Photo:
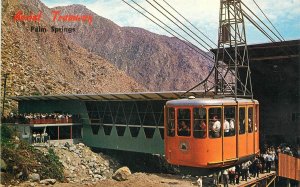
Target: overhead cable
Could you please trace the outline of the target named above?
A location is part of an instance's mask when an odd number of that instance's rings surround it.
[[[196,36],[196,37],[206,44],[208,47],[213,48],[210,44],[209,44],[196,34],[189,28],[178,19],[171,13],[167,10],[155,0],[152,0],[165,11],[170,15],[183,26]]]
[[[255,0],[253,0],[253,1],[258,8],[262,13],[264,16],[272,26],[279,35],[281,37],[282,41],[286,41],[285,40],[278,30],[276,28],[272,23],[270,20],[260,7],[256,2]]]
[[[282,39],[278,36],[277,35],[274,31],[269,28],[257,15],[246,5],[241,1],[241,2],[249,12],[257,18],[270,32],[278,39],[280,40],[278,41],[282,41]]]
[[[200,33],[214,45],[217,47],[217,44],[214,42],[206,35],[193,24],[188,20],[181,14],[173,7],[168,3],[164,0],[163,0],[167,5],[179,15],[186,21],[194,28]]]
[[[200,45],[205,49],[208,51],[210,51],[208,48],[201,43],[185,30],[175,22],[168,16],[160,10],[148,0],[145,1],[149,3],[149,4],[163,15],[174,24],[185,33],[190,37],[196,42]]]
[[[177,38],[178,37],[171,32],[172,31],[178,35],[178,36],[182,38],[184,40],[179,40],[188,46],[193,50],[200,54],[204,57],[210,61],[214,61],[211,57],[201,50],[198,47],[191,43],[183,36],[170,27],[164,23],[158,18],[144,8],[133,0],[131,0],[132,2],[146,12],[157,20],[166,27],[171,30],[171,31],[168,30],[145,14],[133,6],[129,3],[124,0],[121,0],[125,3],[138,12],[155,24],[157,25],[164,30],[173,36]]]

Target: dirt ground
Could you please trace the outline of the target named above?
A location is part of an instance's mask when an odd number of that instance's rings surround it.
[[[118,181],[111,179],[100,181],[94,184],[92,184],[94,183],[82,185],[84,184],[64,183],[57,183],[52,186],[57,187],[77,187],[81,186],[102,187],[106,187],[110,186],[119,187],[139,187],[143,186],[148,187],[171,187],[169,186],[187,187],[198,186],[196,181],[197,179],[196,178],[182,179],[182,176],[166,174],[158,174],[138,173],[134,173],[125,181]],[[30,186],[30,183],[24,183],[19,186],[25,187]],[[39,184],[35,183],[35,186],[45,186]]]
[[[95,185],[97,187],[115,186],[120,187],[143,186],[156,187],[163,187],[176,186],[185,187],[196,186],[196,180],[188,179],[183,179],[179,176],[170,175],[164,174],[156,174],[138,173],[134,173],[134,174],[130,176],[128,180],[126,181],[119,182],[114,180],[108,180],[102,181]]]

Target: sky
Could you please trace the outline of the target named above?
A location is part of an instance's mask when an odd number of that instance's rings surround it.
[[[84,5],[89,9],[101,16],[111,20],[120,26],[140,27],[155,33],[170,36],[171,35],[126,4],[121,0],[64,0],[40,0],[49,7],[62,6],[74,4],[80,4]],[[263,15],[254,3],[254,1],[258,4],[280,33],[285,40],[289,40],[300,39],[300,0],[286,0],[282,1],[274,0],[243,0],[244,3],[264,21],[267,22]],[[215,43],[217,43],[217,37],[218,31],[220,0],[164,0],[172,6],[203,33]],[[187,40],[192,42],[199,47],[202,48],[200,45],[182,31],[175,25],[153,8],[151,6],[146,0],[133,0],[152,13],[177,32],[183,35]],[[247,43],[252,44],[270,42],[270,40],[260,33],[250,22],[246,21],[245,25],[246,29]],[[191,30],[204,40],[206,40],[197,30],[193,28],[177,14],[168,7],[163,0],[155,0],[170,11],[173,15],[191,28]],[[135,4],[130,0],[125,0],[132,5]],[[149,1],[156,5],[152,0]],[[214,44],[210,44],[211,47]],[[270,27],[272,26],[268,23]]]

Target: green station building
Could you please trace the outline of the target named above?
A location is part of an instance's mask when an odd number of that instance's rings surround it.
[[[35,121],[31,121],[26,124],[16,124],[22,137],[32,142],[33,134],[38,134],[47,133],[51,140],[74,139],[80,139],[85,144],[90,147],[138,152],[164,155],[164,106],[167,100],[180,98],[184,92],[148,92],[146,93],[124,93],[108,94],[86,95],[64,95],[42,96],[25,96],[11,97],[11,99],[18,101],[19,114],[49,114],[53,113],[62,114],[69,114],[76,116],[77,120],[62,121],[56,121],[50,122],[46,120]],[[203,95],[203,92],[191,92],[185,95],[198,97]]]

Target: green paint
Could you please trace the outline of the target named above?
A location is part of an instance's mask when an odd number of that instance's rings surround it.
[[[164,155],[164,142],[160,135],[158,128],[156,128],[154,133],[153,138],[146,138],[143,127],[141,127],[139,133],[137,137],[132,137],[130,132],[129,127],[126,127],[125,132],[123,136],[118,136],[117,131],[115,126],[113,126],[112,130],[110,135],[105,135],[103,127],[100,127],[98,134],[96,135],[93,134],[90,126],[85,125],[83,131],[84,133],[83,140],[89,147],[103,148],[129,151],[146,153],[155,154],[159,154]]]

